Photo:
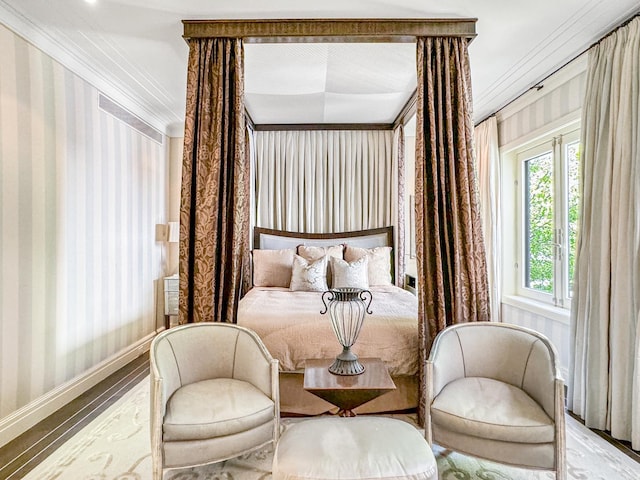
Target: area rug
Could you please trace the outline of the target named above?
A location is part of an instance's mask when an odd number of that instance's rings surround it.
[[[129,392],[51,455],[24,478],[28,480],[151,480],[151,465],[149,435],[149,382],[148,377]],[[567,446],[568,478],[578,480],[640,480],[640,464],[623,453],[572,418],[567,416]],[[556,476],[551,472],[529,470],[510,467],[453,452],[434,445],[433,449],[436,456],[440,480],[489,480],[552,479]],[[193,468],[166,471],[163,480],[270,480],[273,448],[269,447],[229,461]],[[305,418],[284,418],[282,422],[284,428]],[[398,418],[414,424],[416,419],[414,415],[399,415]]]

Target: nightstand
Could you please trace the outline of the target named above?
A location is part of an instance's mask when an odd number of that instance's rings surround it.
[[[170,316],[178,316],[179,302],[179,278],[177,274],[164,278],[164,304],[165,326],[166,330],[170,328]]]
[[[416,295],[416,277],[410,274],[405,274],[405,277],[404,288],[415,295]]]

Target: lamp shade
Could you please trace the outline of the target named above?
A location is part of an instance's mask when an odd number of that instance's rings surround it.
[[[175,243],[179,242],[180,232],[179,222],[169,222],[168,225],[168,230],[167,241],[170,243]]]

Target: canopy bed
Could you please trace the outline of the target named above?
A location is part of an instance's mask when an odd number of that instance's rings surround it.
[[[489,319],[489,307],[485,260],[473,163],[470,83],[467,44],[475,35],[475,19],[306,19],[302,20],[206,20],[184,21],[184,34],[190,49],[187,82],[187,98],[181,207],[180,262],[180,323],[207,321],[235,322],[238,317],[240,298],[251,286],[250,246],[249,233],[253,216],[250,163],[245,126],[243,44],[253,42],[415,42],[417,47],[417,93],[390,128],[401,126],[409,110],[416,110],[416,250],[418,275],[417,318],[417,376],[420,384],[419,413],[424,410],[423,369],[433,337],[449,324]]]
[[[295,276],[299,273],[290,259],[297,255],[305,256],[311,261],[318,260],[326,251],[337,257],[350,259],[351,252],[373,252],[366,266],[368,273],[368,290],[372,292],[371,314],[366,316],[361,332],[352,350],[362,358],[377,357],[384,361],[396,385],[396,389],[358,408],[355,412],[373,412],[405,410],[417,407],[418,379],[418,338],[417,299],[413,294],[393,284],[393,262],[390,253],[393,248],[393,233],[391,227],[338,234],[301,234],[261,228],[254,228],[253,271],[254,287],[240,300],[237,323],[256,332],[272,355],[280,361],[280,384],[281,412],[297,414],[318,414],[335,409],[331,404],[303,390],[303,372],[306,359],[335,357],[341,349],[327,316],[322,314],[321,290],[311,291],[304,286],[296,288]],[[278,264],[284,254],[289,260]]]

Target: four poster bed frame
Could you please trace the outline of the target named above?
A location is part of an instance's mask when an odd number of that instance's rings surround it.
[[[476,36],[476,26],[477,18],[410,18],[387,19],[381,18],[372,19],[274,19],[183,20],[183,39],[217,37],[240,38],[246,43],[415,43],[418,37],[460,37],[472,41]],[[401,124],[405,124],[416,111],[417,89],[391,124],[292,124],[276,125],[254,124],[247,111],[247,119],[256,130],[268,130],[341,129],[348,130],[369,128],[374,129],[392,129]]]
[[[443,19],[291,19],[249,20],[184,20],[184,39],[218,37],[241,38],[244,43],[340,43],[361,42],[371,43],[416,42],[417,37],[460,37],[472,40],[476,35],[475,27],[477,19]],[[283,412],[306,414],[316,414],[326,411],[328,403],[302,390],[302,376],[299,370],[281,371],[281,396],[284,400]],[[363,406],[361,411],[372,412],[402,410],[416,407],[420,400],[418,372],[394,376],[397,390],[379,398]],[[313,236],[255,229],[254,248],[282,248],[283,244],[296,245],[317,241],[322,245],[350,240],[339,235]],[[278,129],[342,129],[385,128],[392,129],[401,124],[405,124],[416,111],[417,89],[390,125],[347,124],[329,125],[277,125]],[[415,324],[415,344],[417,349],[425,349],[424,345],[418,341],[417,308],[416,303]],[[255,130],[274,129],[273,125],[252,125]],[[424,351],[414,352],[416,364],[426,355]],[[386,236],[385,244],[392,245],[392,236]],[[247,324],[240,318],[238,323]],[[247,120],[252,123],[249,114]]]

